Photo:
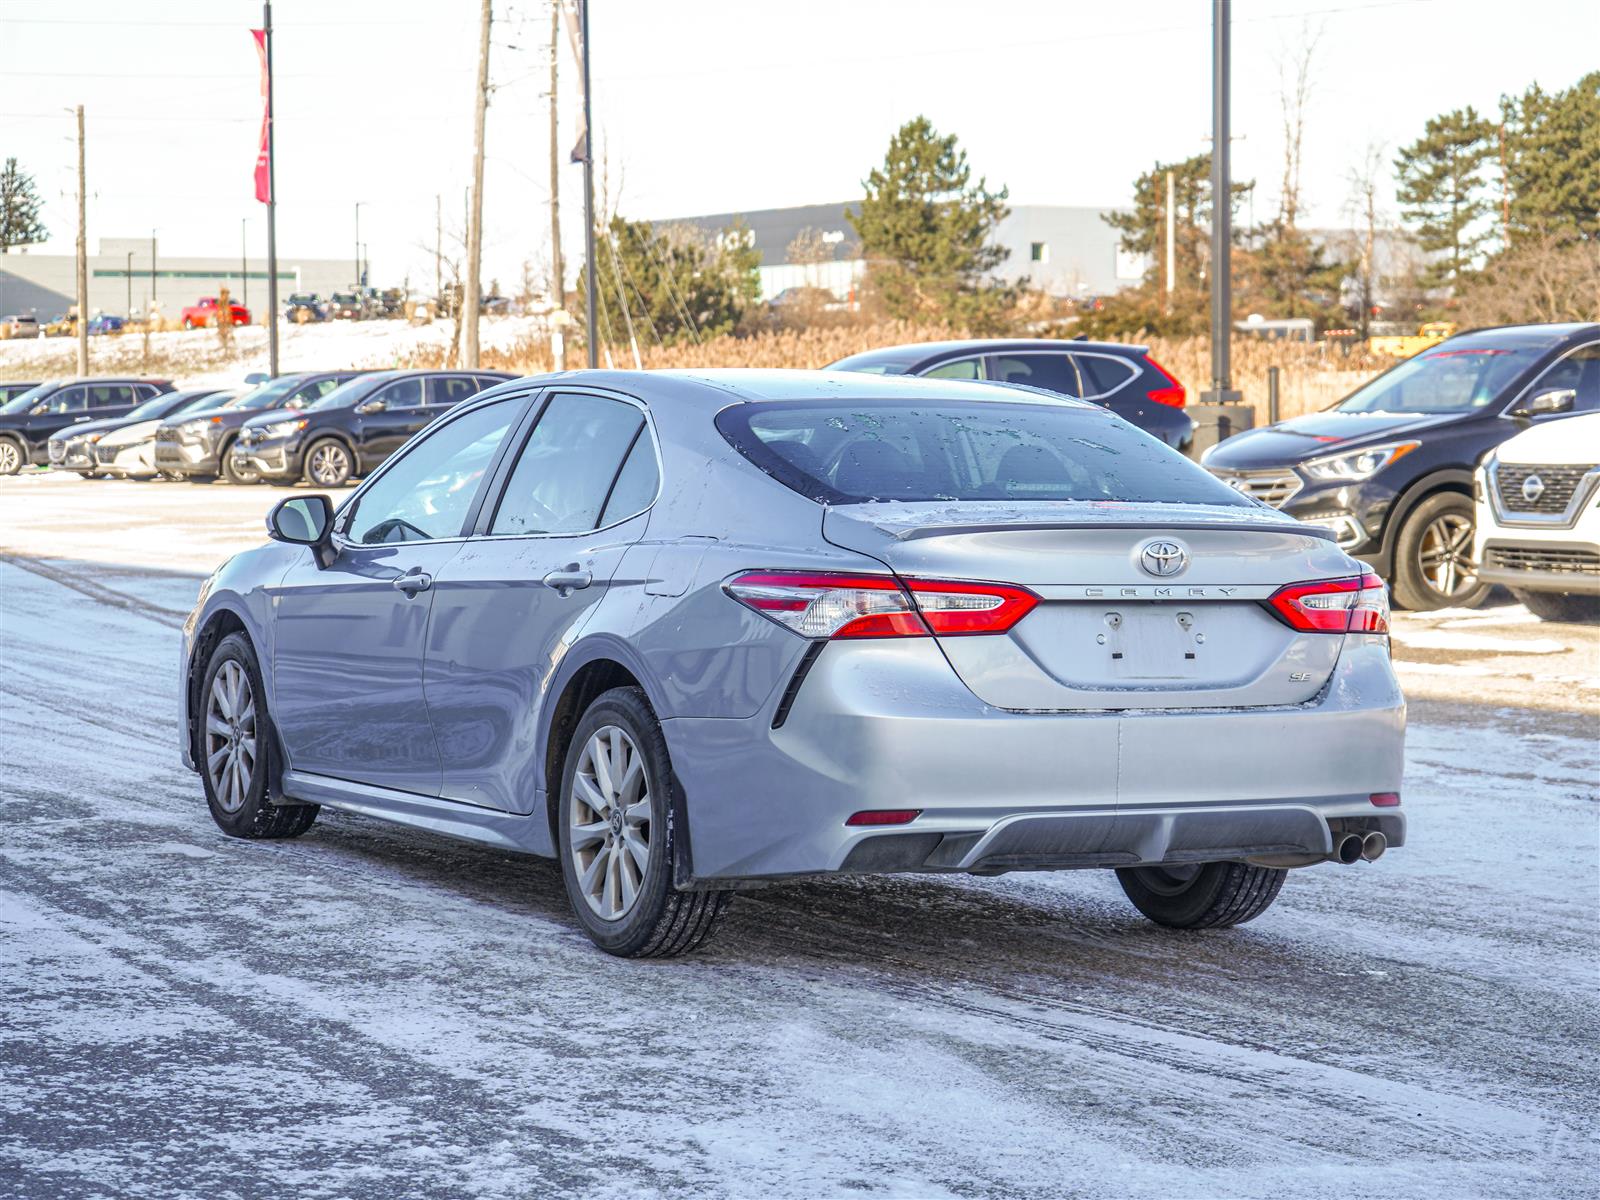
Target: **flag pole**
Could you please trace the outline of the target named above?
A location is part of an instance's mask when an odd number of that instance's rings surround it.
[[[580,0],[584,121],[584,198],[586,263],[586,335],[588,366],[592,369],[598,368],[595,251],[595,230],[593,204],[593,143],[591,113],[589,0]]]
[[[267,215],[267,310],[269,353],[269,375],[275,379],[279,373],[278,301],[277,286],[278,275],[275,236],[275,123],[273,112],[272,29],[271,0],[264,0],[264,19],[266,66],[267,73],[266,90]]]

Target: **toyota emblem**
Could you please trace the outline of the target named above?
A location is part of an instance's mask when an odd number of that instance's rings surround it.
[[[1540,477],[1536,474],[1530,474],[1523,482],[1520,489],[1523,499],[1531,503],[1536,502],[1545,490],[1545,485]]]
[[[1156,540],[1146,543],[1140,550],[1139,565],[1147,573],[1156,577],[1171,577],[1183,571],[1188,563],[1188,552],[1175,542],[1163,540]]]

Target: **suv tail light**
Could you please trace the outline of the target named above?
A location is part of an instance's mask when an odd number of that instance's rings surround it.
[[[1370,573],[1361,576],[1294,584],[1279,589],[1267,601],[1270,608],[1290,627],[1307,632],[1388,634],[1390,610],[1387,591],[1380,577]]]
[[[1180,408],[1184,407],[1186,402],[1186,391],[1182,384],[1152,357],[1145,355],[1144,363],[1166,381],[1167,386],[1152,388],[1147,393],[1147,397],[1150,401]]]
[[[1035,594],[1025,589],[1006,584],[912,579],[904,584],[890,576],[778,572],[740,574],[722,585],[735,600],[805,637],[820,639],[947,636],[1002,633],[1014,626],[1039,602]]]

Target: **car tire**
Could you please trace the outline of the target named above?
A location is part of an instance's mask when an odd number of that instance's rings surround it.
[[[1568,593],[1536,592],[1512,588],[1512,595],[1541,621],[1577,623],[1600,623],[1600,596]]]
[[[241,486],[258,484],[261,480],[259,473],[250,468],[240,469],[234,465],[231,453],[232,444],[231,442],[220,449],[219,456],[222,477],[230,484]]]
[[[1148,867],[1118,868],[1116,874],[1128,898],[1143,915],[1155,923],[1172,928],[1191,929],[1224,928],[1248,922],[1266,910],[1276,898],[1288,873],[1285,869],[1253,866],[1234,862],[1205,863]]]
[[[1473,608],[1482,604],[1491,588],[1476,580],[1471,561],[1475,509],[1470,497],[1454,492],[1440,492],[1423,501],[1408,514],[1396,537],[1392,582],[1394,599],[1400,606],[1415,611],[1430,611],[1446,607]]]
[[[183,482],[186,478],[182,473],[174,471],[164,470],[159,472],[157,478],[167,482]]]
[[[348,448],[336,438],[324,438],[310,444],[305,453],[303,475],[308,483],[316,487],[332,488],[347,486],[355,472],[354,460]]]
[[[299,836],[312,826],[320,807],[316,805],[276,805],[269,800],[267,782],[273,735],[258,663],[249,639],[240,632],[224,637],[212,651],[196,700],[201,728],[195,755],[210,812],[218,827],[231,836],[253,839],[273,839]]]
[[[29,463],[28,453],[20,443],[10,438],[0,438],[0,476],[17,474]]]
[[[558,847],[565,888],[578,922],[597,947],[618,957],[674,957],[701,948],[717,929],[731,894],[724,890],[680,891],[672,884],[677,788],[662,730],[641,688],[626,687],[608,690],[592,702],[576,726],[563,763],[558,810]]]

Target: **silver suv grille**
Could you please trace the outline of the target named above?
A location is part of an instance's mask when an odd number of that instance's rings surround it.
[[[1303,488],[1304,482],[1293,470],[1279,469],[1256,471],[1238,471],[1219,468],[1209,468],[1214,476],[1236,490],[1279,509]]]
[[[1580,482],[1591,468],[1581,465],[1554,464],[1550,465],[1525,465],[1500,463],[1495,472],[1500,507],[1507,512],[1553,515],[1561,515],[1565,513]]]
[[[53,463],[61,463],[65,457],[66,448],[64,443],[56,440],[51,440],[48,444],[48,450],[49,460]]]

